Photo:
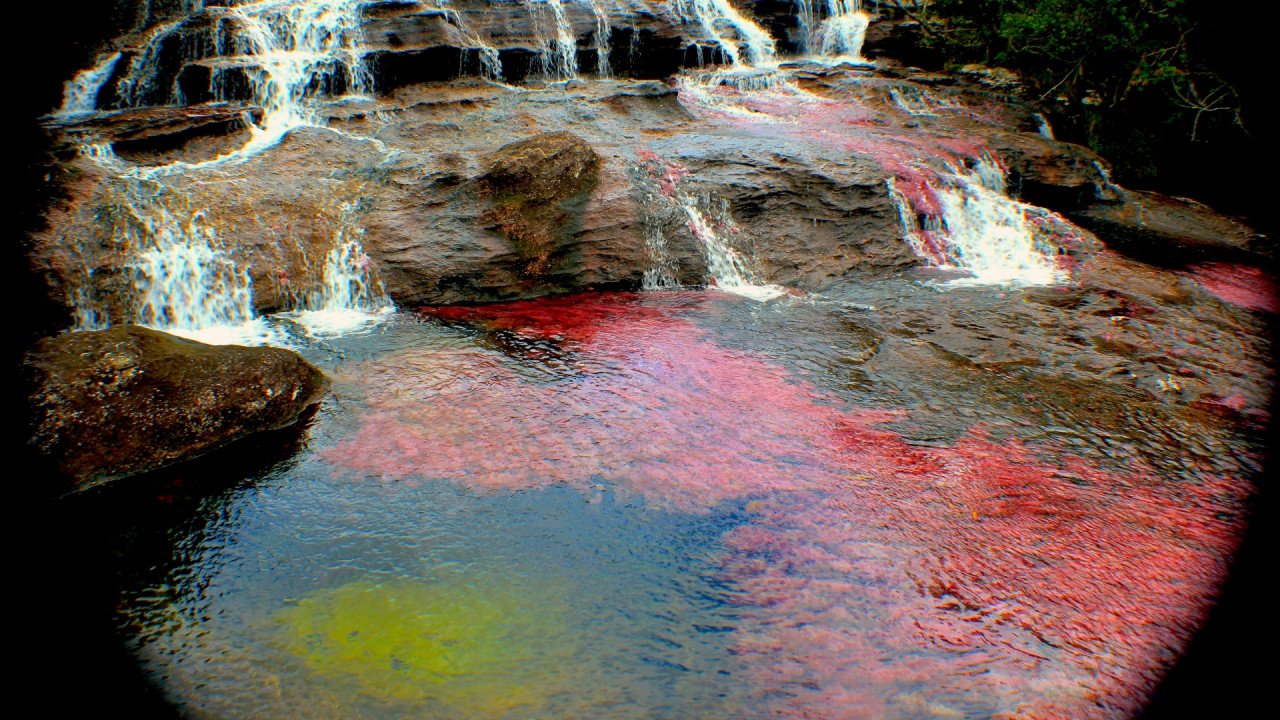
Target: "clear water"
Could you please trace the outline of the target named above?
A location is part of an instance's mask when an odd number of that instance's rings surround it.
[[[501,305],[404,311],[368,333],[311,341],[303,352],[334,377],[334,389],[287,456],[240,470],[247,479],[227,489],[217,468],[244,467],[224,457],[200,461],[208,489],[197,495],[181,470],[133,485],[120,544],[119,631],[172,703],[195,717],[685,718],[990,716],[1065,707],[1082,717],[1123,715],[1136,708],[1202,620],[1234,548],[1252,475],[1250,433],[1170,405],[1133,399],[1123,387],[1071,375],[1070,360],[1034,376],[955,361],[966,326],[979,317],[1034,341],[1052,339],[1041,289],[934,288],[917,276],[852,283],[823,297],[786,297],[767,304],[713,291],[592,294]],[[1219,334],[1196,341],[1224,343],[1250,333],[1250,315],[1208,302]],[[1188,321],[1162,309],[1146,320],[1170,337]],[[918,338],[941,319],[954,325],[924,344]],[[186,502],[183,514],[146,510]],[[1086,294],[1072,302],[1105,303],[1107,296]]]

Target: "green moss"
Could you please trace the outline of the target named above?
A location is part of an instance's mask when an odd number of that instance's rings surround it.
[[[489,717],[534,711],[575,681],[571,666],[577,648],[565,624],[568,592],[557,584],[495,575],[489,578],[459,577],[433,581],[404,578],[379,581],[363,580],[314,593],[279,614],[287,649],[327,684],[345,685],[356,692],[384,699],[440,704],[444,715],[466,717]]]

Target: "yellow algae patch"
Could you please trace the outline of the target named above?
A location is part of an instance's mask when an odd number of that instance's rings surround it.
[[[402,578],[383,580],[366,579],[311,594],[278,614],[285,628],[285,648],[324,681],[377,699],[414,702],[437,707],[442,716],[491,717],[539,710],[555,697],[573,693],[591,672],[574,671],[576,644],[565,623],[568,593],[555,583],[496,576],[429,580]]]

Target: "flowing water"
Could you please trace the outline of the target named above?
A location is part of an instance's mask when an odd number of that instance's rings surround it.
[[[859,3],[834,0],[808,24],[816,64],[784,69],[769,34],[726,0],[682,0],[672,6],[716,48],[723,68],[682,75],[668,114],[714,126],[717,140],[751,137],[877,160],[876,190],[924,267],[848,276],[808,293],[771,284],[752,238],[719,190],[673,155],[619,144],[634,128],[606,128],[595,144],[624,156],[650,262],[640,293],[589,293],[502,304],[396,309],[366,248],[374,186],[418,172],[394,142],[404,127],[358,109],[360,135],[330,125],[331,101],[372,102],[357,21],[362,2],[337,0],[262,1],[207,8],[210,25],[162,25],[131,56],[107,55],[67,84],[60,116],[81,116],[114,92],[120,107],[182,102],[160,59],[179,35],[210,64],[212,78],[242,76],[262,111],[243,146],[208,162],[134,165],[99,143],[83,149],[108,174],[94,241],[117,252],[141,323],[205,341],[291,345],[333,378],[333,391],[300,427],[269,438],[262,457],[235,449],[79,497],[98,538],[112,538],[118,633],[165,698],[193,718],[716,718],[1127,717],[1136,713],[1204,620],[1237,545],[1260,466],[1269,386],[1265,313],[1275,313],[1275,291],[1258,271],[1218,261],[1164,273],[1103,251],[1073,261],[1083,233],[1059,216],[1009,197],[1005,169],[977,142],[904,130],[980,112],[923,86],[859,76],[866,17]],[[537,126],[541,116],[499,115],[504,104],[567,102],[575,82],[543,94],[481,82],[501,100],[464,98],[468,114],[408,120],[426,136],[420,155],[450,151],[455,133],[485,152],[499,141],[457,129],[498,115]],[[357,169],[327,172],[304,208],[270,194],[296,167],[271,168],[266,151],[324,154],[341,137]],[[577,77],[577,45],[565,2],[546,0],[526,8],[548,22],[541,45],[542,81]],[[274,248],[310,247],[305,277],[248,266],[226,240],[238,231]],[[707,272],[682,287],[670,225],[686,228]],[[261,191],[276,215],[227,217],[235,194]],[[608,12],[592,1],[599,75],[608,75]],[[254,310],[255,276],[285,297],[281,311],[265,317]],[[106,323],[89,289],[80,290],[81,330]],[[600,110],[585,101],[565,113],[584,134]],[[815,81],[814,65],[841,76],[854,101]],[[498,76],[495,51],[482,55],[483,75]]]
[[[806,717],[1039,716],[1058,708],[1121,715],[1138,706],[1169,654],[1180,651],[1209,606],[1240,532],[1254,451],[1246,434],[1131,395],[1104,380],[1030,380],[1013,365],[992,375],[914,338],[926,316],[962,325],[980,317],[1034,338],[1044,334],[1040,295],[976,287],[939,291],[917,277],[846,286],[826,299],[787,298],[768,304],[713,291],[599,294],[398,315],[371,333],[333,338],[302,351],[335,378],[334,393],[309,423],[307,442],[281,462],[249,466],[241,483],[187,500],[184,513],[150,513],[146,508],[192,495],[192,469],[131,492],[118,530],[124,587],[118,621],[132,651],[174,704],[198,717]],[[1221,341],[1244,316],[1229,311],[1219,317]]]

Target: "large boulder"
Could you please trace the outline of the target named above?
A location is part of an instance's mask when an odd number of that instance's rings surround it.
[[[467,158],[449,153],[428,159],[431,169],[415,179],[410,193],[386,197],[369,219],[366,245],[392,296],[401,304],[441,304],[514,299],[600,287],[637,287],[650,260],[638,233],[621,230],[635,226],[637,215],[624,171],[607,166],[584,139],[566,132],[539,134],[504,146],[479,158],[479,172],[472,172]]]
[[[328,386],[324,374],[295,353],[284,349],[205,345],[139,326],[117,326],[107,330],[69,333],[39,341],[27,355],[24,368],[30,388],[28,446],[53,463],[77,490],[195,456],[255,432],[283,427],[295,422]]]

